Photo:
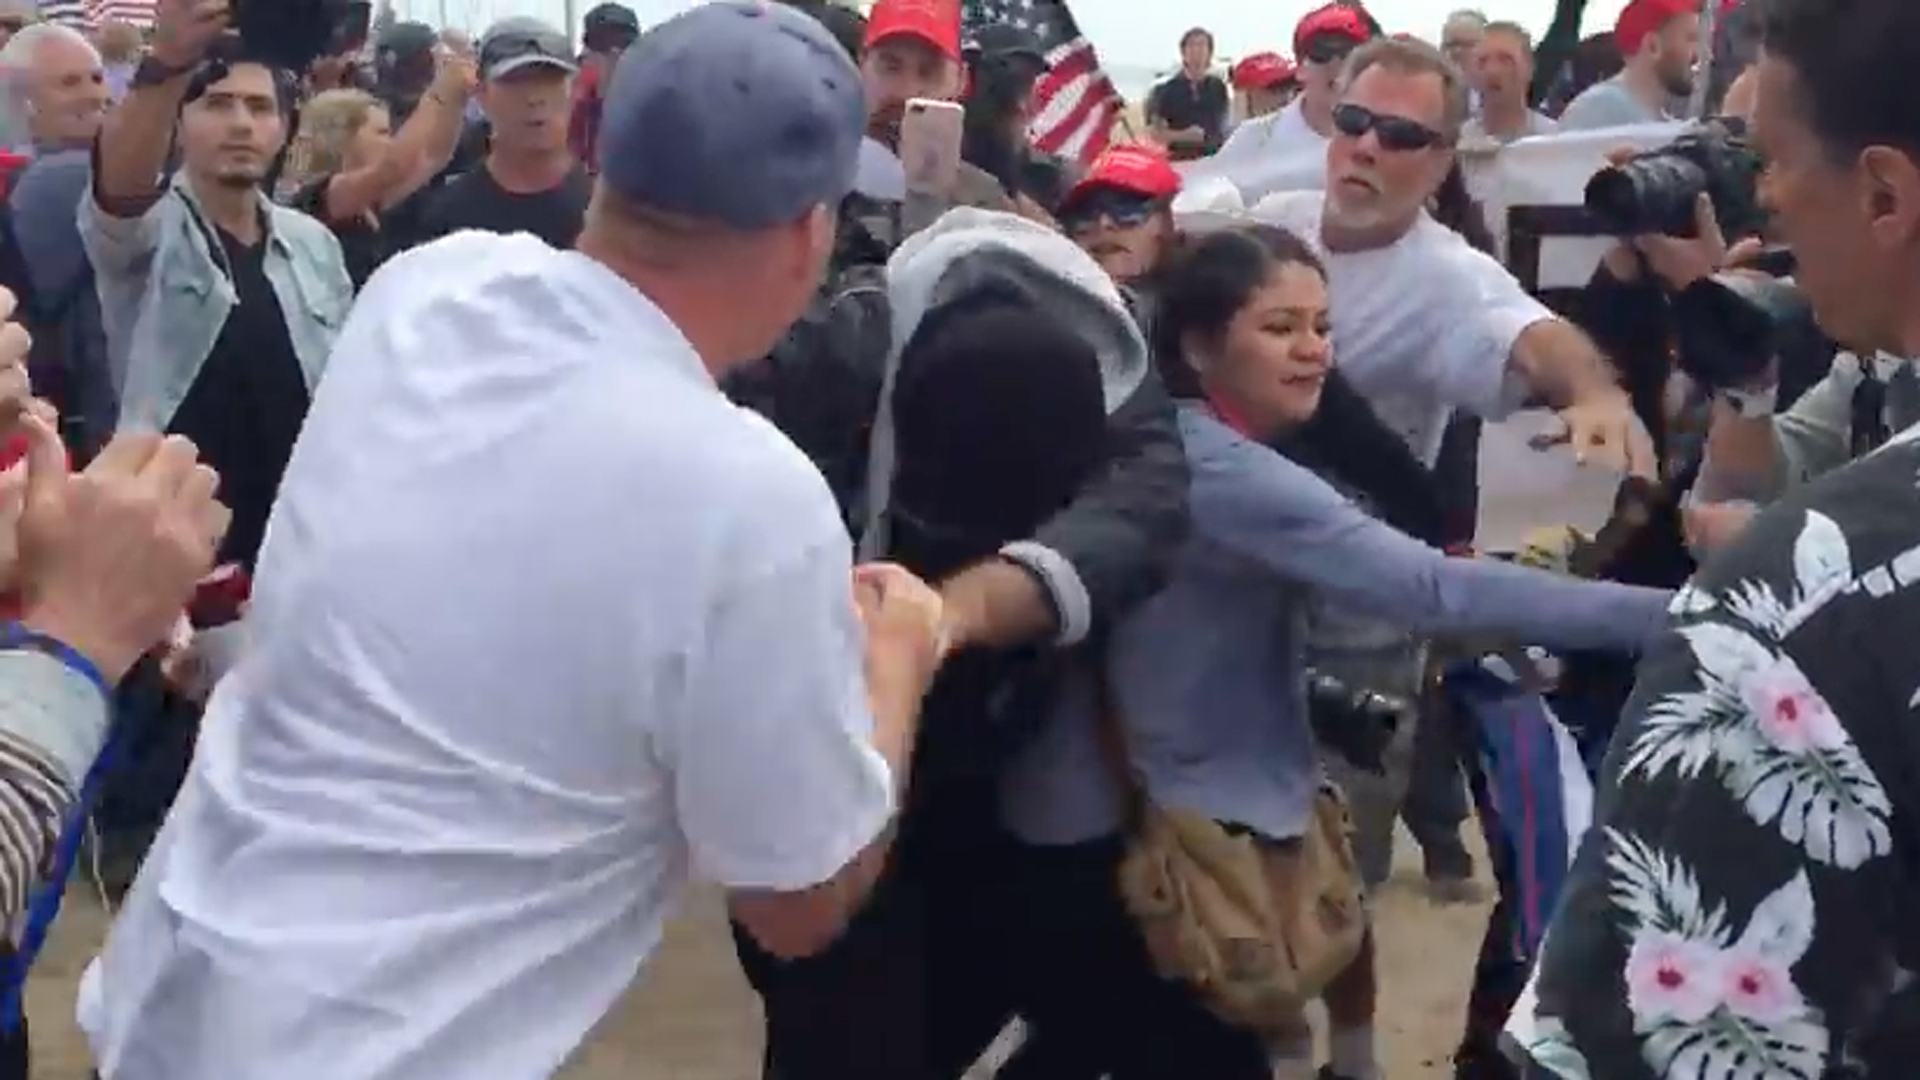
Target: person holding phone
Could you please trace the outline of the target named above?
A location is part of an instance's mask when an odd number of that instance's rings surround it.
[[[963,93],[964,77],[960,5],[950,0],[879,0],[869,11],[859,64],[868,103],[868,135],[908,162],[908,155],[925,160],[952,158],[958,165],[949,172],[923,173],[923,178],[940,189],[910,190],[887,247],[926,227],[948,209],[961,205],[1000,210],[1016,208],[995,176],[960,159],[962,125],[946,120],[943,113],[922,108],[914,144],[904,146],[911,101],[954,103]]]

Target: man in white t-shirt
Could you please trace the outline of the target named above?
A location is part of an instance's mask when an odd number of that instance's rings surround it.
[[[629,985],[691,874],[725,884],[736,921],[782,957],[816,952],[835,936],[878,872],[921,696],[938,662],[939,601],[898,567],[851,567],[848,538],[824,481],[804,456],[763,420],[731,405],[715,388],[716,372],[765,353],[814,292],[831,246],[835,207],[852,185],[865,110],[857,70],[821,26],[786,6],[721,1],[660,24],[630,50],[604,104],[600,174],[577,251],[556,251],[533,237],[459,234],[396,259],[372,280],[343,332],[282,486],[258,569],[246,651],[212,696],[191,772],[82,996],[81,1012],[104,1080],[533,1080],[550,1076]]]
[[[1453,164],[1454,149],[1468,112],[1467,90],[1457,68],[1437,49],[1423,42],[1385,39],[1363,46],[1349,61],[1349,78],[1333,113],[1335,129],[1327,157],[1326,190],[1277,194],[1253,208],[1254,218],[1289,229],[1319,249],[1328,268],[1334,363],[1426,464],[1436,462],[1448,421],[1457,410],[1494,419],[1503,415],[1532,393],[1558,409],[1576,453],[1600,464],[1646,468],[1652,461],[1651,444],[1607,362],[1585,335],[1531,298],[1500,264],[1430,217],[1425,208]],[[1348,776],[1362,867],[1380,867],[1391,851],[1392,829],[1410,774],[1398,763],[1389,783]],[[1352,982],[1326,999],[1331,1025],[1355,1041],[1371,1030],[1375,1002],[1371,986]],[[1425,754],[1410,763],[1424,784],[1461,784],[1444,740],[1428,739]]]
[[[1448,418],[1456,409],[1498,418],[1532,393],[1558,409],[1576,453],[1621,468],[1650,460],[1651,448],[1605,358],[1584,334],[1534,300],[1502,266],[1429,217],[1425,207],[1453,163],[1455,142],[1466,119],[1466,86],[1445,54],[1423,42],[1383,38],[1364,47],[1349,63],[1350,79],[1332,113],[1335,129],[1327,157],[1326,191],[1281,193],[1254,206],[1253,217],[1294,231],[1324,252],[1330,276],[1335,362],[1388,424],[1399,430],[1419,457],[1432,463]]]
[[[1328,138],[1332,133],[1331,110],[1337,96],[1336,83],[1343,65],[1354,49],[1373,38],[1373,28],[1359,11],[1336,2],[1311,11],[1300,20],[1293,35],[1299,91],[1294,100],[1278,111],[1243,122],[1215,155],[1184,170],[1189,177],[1222,176],[1233,182],[1248,205],[1273,192],[1317,189],[1324,176],[1324,156]]]

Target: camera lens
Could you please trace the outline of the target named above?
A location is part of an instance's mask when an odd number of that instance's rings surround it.
[[[1708,177],[1701,167],[1681,153],[1666,151],[1645,155],[1596,173],[1589,181],[1582,196],[1586,207],[1610,232],[1621,236],[1655,234],[1690,236],[1694,233],[1696,200],[1707,190]]]

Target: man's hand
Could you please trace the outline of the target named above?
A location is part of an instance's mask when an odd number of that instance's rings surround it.
[[[1743,264],[1758,254],[1764,245],[1758,237],[1748,237],[1729,247],[1719,227],[1711,199],[1703,193],[1695,202],[1695,234],[1692,238],[1651,235],[1635,237],[1631,245],[1645,257],[1648,267],[1670,291],[1676,292],[1727,267]]]
[[[1728,545],[1745,530],[1758,511],[1758,507],[1749,502],[1724,502],[1687,505],[1683,510],[1683,528],[1687,546],[1701,557]]]
[[[215,40],[228,30],[230,23],[229,0],[157,0],[152,44],[149,51],[153,58],[172,68],[183,69],[195,66],[203,59]]]
[[[854,568],[854,601],[866,633],[866,658],[870,678],[877,668],[885,668],[888,677],[904,675],[924,691],[944,657],[943,606],[939,593],[904,568],[893,563],[870,563]]]
[[[477,66],[475,60],[470,56],[443,47],[436,51],[436,71],[429,93],[438,94],[451,105],[462,105],[478,86]]]
[[[1557,412],[1562,431],[1543,440],[1543,445],[1566,444],[1573,452],[1577,463],[1606,468],[1629,475],[1650,478],[1657,476],[1657,460],[1649,434],[1633,410],[1631,400],[1624,391],[1612,388],[1598,393],[1591,393]]]
[[[109,681],[118,681],[140,656],[167,639],[198,582],[207,574],[230,519],[229,510],[216,500],[217,474],[198,462],[197,449],[184,438],[144,434],[120,434],[78,475],[70,472],[64,447],[52,427],[36,417],[25,425],[30,440],[24,502],[19,528],[20,574],[26,625],[65,643],[93,661]]]

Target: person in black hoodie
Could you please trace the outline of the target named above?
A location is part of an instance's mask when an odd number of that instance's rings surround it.
[[[1052,639],[1070,631],[1077,638],[1156,584],[1160,532],[1175,532],[1184,522],[1184,499],[1134,510],[1127,500],[1155,496],[1152,469],[1184,476],[1184,461],[1147,459],[1148,479],[1114,487],[1113,402],[1134,398],[1148,375],[1144,350],[1114,297],[1084,297],[1076,319],[1059,311],[1079,280],[1043,262],[1065,246],[1038,227],[1010,215],[958,210],[919,246],[894,261],[895,310],[914,314],[889,367],[879,448],[885,461],[865,550],[944,584],[943,592],[987,601],[969,628],[955,624],[958,645],[925,703],[912,780],[887,875],[842,939],[820,957],[795,963],[776,962],[736,934],[743,965],[766,1005],[768,1075],[784,1079],[951,1078],[965,1069],[1017,1009],[1004,944],[1019,852],[999,826],[999,769],[1039,731],[1055,706],[1059,668],[1070,654]],[[844,1038],[851,1017],[859,1017],[860,1040]],[[1098,283],[1098,270],[1082,261],[1082,277]]]

